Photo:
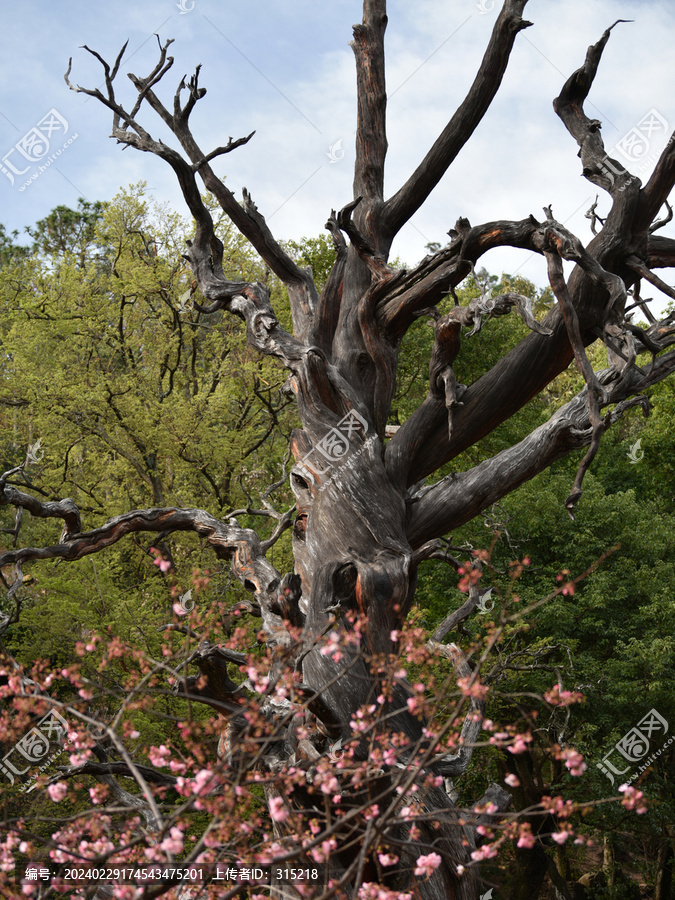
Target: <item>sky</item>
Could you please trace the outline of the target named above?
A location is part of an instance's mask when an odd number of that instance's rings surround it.
[[[126,72],[146,76],[158,60],[158,39],[173,38],[174,64],[157,91],[169,104],[181,78],[202,64],[200,83],[208,92],[191,117],[193,134],[204,152],[256,130],[251,142],[212,164],[238,198],[246,186],[277,239],[319,235],[330,213],[351,201],[355,126],[355,74],[350,27],[362,17],[359,0],[287,0],[283,3],[266,0],[145,0],[141,2],[67,0],[57,3],[0,0],[0,223],[20,232],[61,204],[76,208],[78,199],[109,200],[122,188],[144,179],[153,197],[187,216],[187,209],[170,168],[161,160],[110,140],[111,113],[95,100],[68,90],[63,77],[72,56],[71,81],[86,87],[102,86],[102,67],[81,47],[85,44],[112,63],[125,40],[129,41],[119,79],[118,95],[131,106],[134,93]],[[585,110],[601,121],[606,149],[645,182],[674,129],[675,3],[661,0],[530,0],[524,14],[534,25],[518,35],[498,96],[473,136],[433,194],[397,237],[391,253],[410,266],[421,260],[428,242],[447,243],[447,232],[461,215],[475,225],[497,219],[544,218],[542,207],[552,205],[554,216],[587,243],[592,234],[586,214],[598,190],[583,178],[576,145],[552,110],[552,103],[568,76],[582,64],[586,51],[617,18],[635,20],[614,28]],[[386,39],[389,144],[385,190],[390,197],[408,177],[459,104],[475,76],[501,3],[491,0],[389,0]],[[480,261],[492,274],[520,273],[540,286],[547,284],[544,260],[523,250],[499,249]],[[139,118],[153,137],[173,140],[147,105]],[[603,194],[597,212],[605,214],[610,204]],[[673,224],[660,233],[675,236]]]

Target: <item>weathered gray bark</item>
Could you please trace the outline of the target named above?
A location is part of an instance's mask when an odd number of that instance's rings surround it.
[[[373,702],[382,687],[367,658],[394,650],[390,632],[401,625],[414,599],[417,564],[435,552],[434,539],[463,523],[571,450],[591,445],[568,502],[570,510],[581,494],[581,481],[603,431],[649,386],[673,372],[675,351],[659,356],[647,373],[634,366],[636,350],[658,353],[675,341],[670,319],[643,332],[625,323],[626,290],[642,278],[655,279],[651,269],[675,264],[675,241],[652,235],[652,224],[675,181],[675,143],[669,144],[647,186],[626,172],[610,182],[602,166],[605,156],[598,124],[582,111],[610,30],[589,52],[584,66],[568,80],[554,106],[580,148],[584,177],[609,193],[614,205],[600,231],[586,249],[547,212],[545,220],[497,221],[474,227],[459,218],[450,244],[409,272],[390,269],[386,260],[393,238],[429,195],[480,122],[497,92],[517,34],[530,24],[521,18],[526,0],[505,0],[478,74],[465,99],[410,179],[387,200],[383,191],[387,143],[383,37],[386,24],[385,0],[364,0],[363,22],[353,28],[359,102],[353,203],[327,222],[337,250],[336,264],[320,296],[308,271],[300,269],[278,244],[246,191],[241,206],[212,170],[208,161],[247,142],[251,135],[205,155],[190,132],[188,116],[203,94],[196,75],[178,88],[173,113],[164,107],[152,89],[173,64],[164,45],[155,71],[146,79],[130,76],[140,95],[131,113],[116,101],[113,84],[122,53],[111,70],[105,63],[106,92],[85,90],[113,110],[113,137],[164,159],[174,170],[196,223],[196,236],[186,255],[210,311],[225,308],[245,321],[250,345],[279,359],[289,372],[303,426],[293,437],[292,487],[298,504],[292,527],[296,574],[282,577],[264,557],[272,542],[291,522],[287,516],[267,544],[232,520],[227,526],[200,510],[157,509],[128,513],[91,532],[81,533],[79,514],[70,500],[47,505],[2,483],[4,502],[64,520],[65,530],[58,546],[11,551],[0,559],[2,565],[52,557],[75,559],[100,550],[132,531],[195,531],[208,541],[218,557],[231,559],[236,575],[254,593],[271,649],[279,655],[293,648],[288,624],[303,626],[302,648],[295,651],[309,708],[332,738],[350,736],[349,720],[359,706]],[[523,298],[508,294],[487,305],[486,297],[437,319],[428,398],[385,445],[385,429],[395,388],[400,340],[417,315],[430,309],[469,274],[476,261],[490,249],[501,245],[528,248],[546,257],[558,304],[542,323],[535,322]],[[575,356],[589,385],[583,393],[519,444],[463,474],[420,489],[419,482],[510,417],[564,369]],[[474,832],[460,825],[449,793],[437,788],[419,792],[422,809],[437,812],[440,828],[423,831],[444,862],[431,879],[418,881],[416,897],[476,899],[480,883],[477,867],[469,862]],[[293,335],[280,328],[264,285],[229,281],[222,268],[222,249],[196,183],[196,175],[288,288],[293,318]],[[451,366],[462,347],[462,326],[482,327],[491,316],[516,305],[533,332],[468,389],[456,384]],[[220,710],[236,711],[239,699],[216,650],[204,646],[193,660],[207,676],[207,688],[187,680],[182,688]],[[362,641],[337,664],[317,650],[316,640],[336,621],[348,628],[350,611],[368,617]],[[402,679],[385,711],[389,730],[405,732],[413,749],[421,745],[423,723],[407,710],[408,684]],[[184,155],[153,139],[137,120],[142,100],[149,104],[178,139]],[[348,880],[373,870],[367,851],[361,853],[362,844],[338,855],[334,871]],[[599,336],[609,344],[610,368],[596,376],[590,369],[583,348]],[[400,889],[412,885],[416,848],[407,845],[390,883]],[[384,807],[391,798],[395,772],[383,772],[378,784]],[[456,777],[467,767],[471,754],[439,763]],[[309,758],[324,752],[321,736],[303,750]],[[562,277],[562,258],[577,263],[568,284]],[[386,834],[405,838],[405,826],[390,827]],[[603,418],[602,407],[619,404]]]

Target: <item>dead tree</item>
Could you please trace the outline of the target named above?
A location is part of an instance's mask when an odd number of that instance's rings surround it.
[[[303,676],[299,701],[309,708],[324,732],[304,748],[309,755],[325,753],[325,735],[348,738],[350,717],[381,692],[380,678],[367,659],[393,651],[392,632],[400,627],[414,602],[418,564],[438,553],[440,539],[572,450],[588,447],[566,505],[571,514],[603,432],[631,406],[646,403],[643,392],[675,370],[673,315],[642,330],[626,317],[628,290],[638,298],[642,279],[673,298],[675,294],[652,270],[675,264],[675,240],[654,234],[675,178],[675,143],[672,138],[645,186],[604,150],[599,121],[588,117],[583,109],[611,28],[588,51],[585,62],[564,85],[553,107],[578,146],[584,177],[611,197],[611,211],[587,247],[545,211],[545,217],[474,224],[459,217],[448,244],[411,270],[393,269],[386,262],[394,237],[429,196],[486,113],[498,89],[519,32],[532,24],[521,18],[526,0],[505,0],[473,84],[445,128],[405,184],[385,199],[386,97],[383,40],[387,20],[384,0],[364,0],[363,22],[353,27],[359,101],[353,201],[327,221],[337,258],[324,289],[318,294],[310,270],[300,268],[279,245],[246,189],[241,205],[212,169],[211,160],[248,142],[250,135],[205,153],[190,132],[189,115],[205,93],[198,74],[180,82],[171,109],[163,105],[154,89],[172,66],[168,40],[148,78],[129,75],[139,95],[131,111],[118,104],[114,84],[125,48],[111,67],[95,52],[105,71],[105,89],[88,90],[67,82],[72,89],[94,96],[112,111],[115,140],[160,157],[174,170],[197,227],[185,256],[206,301],[200,311],[226,310],[244,320],[249,344],[286,366],[303,428],[293,434],[291,482],[297,505],[266,542],[231,519],[227,524],[198,509],[152,509],[130,512],[85,533],[73,501],[47,504],[3,482],[3,501],[39,515],[63,518],[64,532],[56,546],[6,551],[0,564],[15,564],[18,585],[22,563],[39,558],[75,560],[100,551],[131,532],[197,532],[219,558],[231,560],[235,574],[251,592],[278,667],[291,658]],[[489,249],[505,246],[528,249],[544,256],[557,303],[541,324],[534,319],[526,298],[510,293],[491,298],[483,296],[442,316],[434,307],[464,280]],[[521,441],[468,471],[422,486],[425,479],[502,423],[545,388],[574,358],[585,377],[586,390]],[[420,802],[441,824],[423,835],[444,859],[432,878],[418,882],[416,896],[433,899],[478,897],[479,875],[468,856],[475,838],[458,820],[449,793],[438,787],[423,790]],[[222,267],[222,247],[200,195],[197,176],[289,291],[294,332],[282,330],[263,284],[230,281]],[[436,319],[427,398],[391,437],[385,432],[395,389],[401,340],[417,317],[426,314]],[[470,386],[457,385],[452,366],[466,339],[515,306],[531,332]],[[193,660],[208,677],[199,698],[219,709],[237,708],[224,657],[203,646]],[[412,748],[421,746],[424,723],[407,709],[410,686],[400,678],[385,709],[387,730],[405,733]],[[338,664],[319,651],[317,641],[335,621],[350,628],[350,611],[367,620],[361,638]],[[283,529],[292,526],[295,574],[282,575],[265,556]],[[154,139],[139,120],[147,104],[176,137],[180,151]],[[469,765],[470,749],[421,765],[456,779]],[[358,846],[336,857],[336,873],[364,874]],[[598,339],[607,344],[609,365],[594,374],[584,348]],[[410,845],[401,848],[401,871],[412,872],[417,851]],[[479,727],[471,717],[464,728],[469,746]],[[644,369],[635,363],[638,353],[651,352],[653,361]],[[381,772],[380,787],[386,799],[392,773]],[[576,263],[569,280],[563,278],[563,259]],[[303,628],[299,646],[290,635],[290,625]],[[478,601],[477,596],[461,610],[468,617]],[[509,798],[492,791],[498,808]],[[460,879],[458,865],[470,866]]]

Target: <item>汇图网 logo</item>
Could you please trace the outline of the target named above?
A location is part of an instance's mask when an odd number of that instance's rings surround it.
[[[329,471],[333,464],[347,456],[350,448],[350,438],[355,434],[360,433],[364,435],[368,429],[367,421],[355,410],[350,410],[335,426],[329,430],[310,452],[306,454],[298,464],[298,468],[306,478],[315,484],[316,479],[308,467],[310,465],[317,474],[322,475]]]
[[[14,784],[17,776],[23,781],[25,777],[32,778],[27,774],[39,763],[39,772],[43,771],[53,760],[64,752],[62,745],[68,732],[68,722],[55,710],[51,710],[32,728],[21,737],[0,762],[0,772],[8,778],[11,784]],[[31,792],[36,782],[32,777],[33,785],[26,790],[27,785],[22,786],[22,791]],[[54,741],[58,747],[49,756],[51,745]]]
[[[54,107],[18,141],[0,160],[0,170],[14,186],[16,175],[23,176],[37,163],[44,161],[29,177],[18,190],[22,191],[44,171],[51,163],[78,135],[71,135],[67,142],[57,148],[53,148],[54,142],[69,133],[68,121]]]
[[[655,709],[651,709],[643,718],[620,739],[597,766],[608,778],[614,785],[614,775],[623,775],[631,770],[632,765],[644,759],[650,751],[655,733],[658,738],[668,733],[668,723]],[[618,754],[612,762],[610,758],[614,753]],[[660,755],[663,747],[653,755]],[[649,763],[649,759],[642,767],[646,768]],[[625,768],[616,768],[622,764]]]

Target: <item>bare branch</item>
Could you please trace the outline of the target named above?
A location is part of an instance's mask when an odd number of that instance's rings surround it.
[[[447,777],[456,778],[465,772],[469,765],[473,754],[473,746],[481,730],[484,716],[485,703],[471,695],[469,702],[469,711],[465,718],[459,740],[460,748],[457,753],[438,756],[433,759],[434,770]],[[444,645],[433,638],[426,644],[427,649],[434,654],[443,657],[452,661],[457,677],[470,678],[476,674],[471,669],[464,653],[457,645],[453,644]]]
[[[130,533],[149,532],[168,534],[178,531],[193,531],[207,541],[218,558],[231,560],[234,573],[245,586],[257,594],[263,617],[263,624],[271,644],[288,645],[290,638],[281,618],[271,611],[271,605],[276,598],[276,590],[282,578],[265,557],[260,540],[254,531],[240,527],[234,518],[227,525],[206,512],[198,509],[155,508],[144,510],[137,510],[112,518],[104,525],[91,531],[70,535],[59,544],[44,548],[30,547],[8,551],[0,555],[0,568],[10,564],[20,564],[32,560],[57,558],[73,561],[105,549]]]
[[[354,38],[351,44],[356,59],[357,79],[357,122],[354,197],[364,197],[381,201],[383,197],[384,179],[384,165],[387,147],[386,130],[386,100],[384,57],[384,35],[387,23],[386,0],[364,0],[362,23],[353,27]]]
[[[675,239],[651,234],[647,241],[647,247],[645,257],[645,263],[650,269],[668,267],[675,267]]]
[[[522,12],[528,0],[506,0],[497,19],[487,48],[477,75],[466,97],[424,159],[410,178],[386,203],[383,212],[383,226],[388,236],[393,237],[424,202],[471,136],[487,111],[501,83],[517,33],[532,24],[522,19]]]
[[[446,477],[409,502],[408,538],[414,548],[466,523],[483,510],[573,450],[587,446],[591,443],[593,431],[589,418],[588,392],[585,387],[578,395],[522,441],[466,472]],[[614,410],[605,416],[605,426],[609,427],[636,404],[646,408],[642,392],[675,372],[675,351],[671,351],[658,359],[648,374],[643,376],[634,368],[627,368],[618,378],[616,368],[597,373],[596,378],[607,390],[608,402],[618,404]]]
[[[117,74],[125,46],[119,54],[112,73],[100,55],[89,50],[103,65],[106,81],[107,97],[97,89],[92,90],[73,85],[69,79],[72,60],[64,77],[70,89],[96,98],[113,111],[113,137],[121,142],[164,158],[174,169],[191,212],[204,231],[208,231],[206,215],[193,176],[198,171],[207,189],[212,193],[238,229],[249,239],[263,259],[287,286],[291,300],[296,333],[303,337],[307,332],[317,299],[316,291],[309,272],[300,269],[274,239],[262,216],[245,191],[243,208],[212,170],[208,161],[248,142],[254,133],[236,140],[231,139],[228,144],[206,154],[200,150],[190,131],[188,119],[197,101],[205,95],[205,90],[198,87],[199,66],[187,85],[183,77],[175,94],[173,115],[166,109],[152,89],[173,65],[173,58],[166,55],[172,39],[160,46],[160,60],[147,78],[128,75],[138,91],[138,97],[130,114],[115,99],[113,80]],[[154,141],[135,119],[144,99],[177,137],[189,160],[189,164],[176,152],[161,142]],[[213,244],[212,235],[204,234],[204,251]],[[185,105],[181,106],[180,94],[187,89],[189,95]]]
[[[579,155],[582,162],[584,176],[591,182],[609,192],[616,201],[631,183],[639,188],[639,180],[630,174],[621,163],[608,157],[600,133],[601,124],[599,120],[589,118],[584,111],[583,106],[593,83],[603,51],[609,39],[611,31],[616,25],[629,20],[619,20],[606,30],[597,43],[589,47],[584,64],[572,74],[565,84],[558,98],[554,100],[554,109],[571,135],[575,138],[580,148]]]
[[[626,263],[631,270],[650,283],[671,299],[675,299],[675,289],[667,284],[650,270],[637,255],[634,254],[626,258]]]
[[[658,161],[653,173],[642,191],[640,204],[636,219],[638,229],[646,228],[653,222],[659,211],[670,195],[675,184],[675,134],[673,134]]]
[[[480,590],[477,584],[471,584],[467,600],[457,609],[452,611],[437,627],[432,636],[432,641],[441,642],[449,632],[453,630],[470,616],[473,611],[478,607],[483,596],[490,589]]]
[[[377,321],[384,334],[394,341],[403,335],[413,322],[417,313],[433,306],[463,281],[479,258],[489,250],[501,246],[507,246],[531,249],[538,252],[532,240],[536,230],[543,227],[532,216],[518,222],[498,221],[472,227],[467,219],[459,219],[450,233],[453,239],[449,246],[426,258],[414,269],[406,273],[401,280],[379,304],[377,312]]]

